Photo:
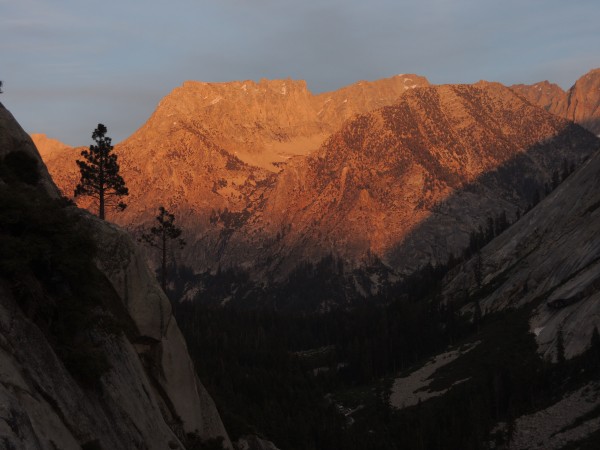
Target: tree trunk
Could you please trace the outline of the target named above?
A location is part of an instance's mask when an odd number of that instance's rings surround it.
[[[161,286],[166,295],[166,260],[167,256],[166,241],[166,235],[164,230],[163,229],[162,240],[162,261],[161,282]]]
[[[105,205],[104,192],[102,191],[100,191],[99,196],[99,213],[98,215],[101,220],[104,220],[105,218]]]

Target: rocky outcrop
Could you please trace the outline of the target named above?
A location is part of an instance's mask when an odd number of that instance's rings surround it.
[[[188,354],[185,341],[172,315],[171,305],[144,261],[144,256],[128,234],[116,226],[104,222],[91,215],[87,215],[87,224],[96,242],[102,243],[97,259],[97,263],[123,301],[138,332],[131,340],[134,347],[145,364],[148,376],[152,383],[152,387],[167,423],[179,426],[186,433],[196,433],[203,439],[209,439],[227,435],[213,401],[199,380]]]
[[[580,354],[589,347],[594,327],[600,327],[600,240],[598,233],[600,226],[600,154],[597,150],[584,164],[536,207],[489,244],[481,251],[483,292],[487,292],[480,301],[482,311],[489,311],[522,306],[533,302],[536,307],[530,322],[531,330],[536,336],[540,352],[548,358],[556,358],[556,341],[561,329],[567,358]],[[460,302],[468,291],[473,299],[478,291],[475,276],[473,259],[452,276],[445,290],[445,296],[448,301]]]
[[[40,185],[48,195],[54,198],[60,196],[60,191],[55,184],[48,171],[46,165],[42,163],[38,152],[30,137],[16,121],[10,112],[0,103],[0,158],[5,157],[8,153],[17,149],[22,151],[30,155],[40,163],[38,168],[41,173]]]
[[[104,309],[95,309],[93,314],[115,324],[107,327],[91,325],[88,335],[98,353],[109,365],[93,387],[76,378],[48,335],[35,319],[37,315],[19,305],[24,302],[15,296],[20,292],[15,280],[0,279],[0,447],[20,449],[70,449],[91,448],[114,449],[146,448],[151,449],[184,448],[189,432],[204,440],[223,436],[227,449],[232,447],[212,400],[196,376],[182,336],[172,315],[169,301],[162,292],[131,237],[116,226],[99,220],[86,212],[71,208],[70,214],[76,217],[85,234],[92,237],[98,248],[95,263],[100,271],[100,279],[90,279],[85,282],[102,292]],[[37,185],[56,199],[58,193],[30,139],[4,107],[0,105],[0,159],[15,151],[23,152],[37,161],[42,176]],[[70,280],[52,275],[50,281],[59,288],[50,290],[30,276],[29,281],[35,294],[35,304],[61,305],[60,296],[70,292]],[[59,315],[72,313],[58,309]]]
[[[566,92],[556,85],[546,81],[530,85],[514,85],[510,87],[534,104],[538,105],[550,112],[578,123],[595,134],[600,136],[600,69],[594,69],[578,79],[574,85]]]
[[[597,135],[600,135],[600,69],[594,69],[577,80],[573,87],[569,89],[566,100],[558,109],[557,114],[563,114],[568,119],[579,123]]]

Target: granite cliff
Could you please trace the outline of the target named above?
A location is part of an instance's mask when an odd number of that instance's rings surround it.
[[[531,332],[535,334],[540,352],[546,357],[555,359],[559,330],[562,330],[566,357],[570,358],[585,351],[589,345],[594,327],[600,325],[600,240],[597,233],[600,228],[600,145],[596,145],[597,150],[576,172],[572,174],[538,205],[481,250],[481,263],[483,292],[487,292],[480,300],[481,309],[488,312],[534,304],[535,309],[530,321]],[[460,302],[467,292],[474,299],[478,290],[474,268],[477,262],[474,258],[448,277],[444,295],[447,300]]]
[[[7,110],[0,104],[0,161],[2,216],[0,228],[3,252],[0,277],[0,447],[19,449],[79,449],[184,448],[189,439],[224,439],[225,447],[232,448],[213,401],[196,376],[183,338],[171,313],[170,303],[147,267],[138,248],[126,232],[62,201],[33,143]]]

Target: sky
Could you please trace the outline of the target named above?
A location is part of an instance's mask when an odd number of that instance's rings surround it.
[[[28,133],[43,133],[71,145],[90,145],[92,129],[102,122],[115,143],[127,138],[147,120],[162,97],[187,80],[211,81],[252,80],[283,78],[304,79],[313,93],[333,90],[360,80],[373,80],[401,73],[415,73],[427,77],[431,83],[471,83],[483,79],[510,84],[551,80],[566,89],[590,69],[600,67],[600,0],[194,0],[0,0],[0,78],[4,83],[0,101],[9,109]]]

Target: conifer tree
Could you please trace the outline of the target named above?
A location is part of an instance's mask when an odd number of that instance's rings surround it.
[[[0,93],[3,93],[2,88],[3,83],[0,79]]]
[[[129,194],[128,190],[123,179],[119,173],[119,166],[117,162],[117,155],[111,153],[113,149],[110,138],[106,136],[107,128],[102,124],[98,124],[92,135],[95,145],[90,145],[89,150],[82,150],[83,161],[77,160],[76,162],[80,170],[81,178],[74,192],[74,196],[90,196],[98,202],[98,218],[105,220],[105,206],[113,206],[122,211],[127,205],[118,199]]]
[[[161,287],[166,294],[166,277],[167,255],[168,245],[170,241],[175,241],[179,248],[185,247],[185,241],[180,238],[182,230],[174,225],[175,218],[174,214],[170,213],[162,206],[159,206],[159,213],[156,217],[158,225],[151,228],[149,233],[143,233],[140,240],[157,249],[161,252]]]

